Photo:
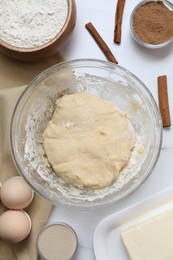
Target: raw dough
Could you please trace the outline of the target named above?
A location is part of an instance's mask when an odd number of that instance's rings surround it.
[[[57,105],[52,118],[43,134],[43,144],[47,157],[55,172],[63,178],[67,182],[79,187],[86,187],[94,189],[98,189],[106,187],[117,179],[122,168],[127,164],[136,140],[136,135],[130,121],[125,113],[121,111],[114,105],[98,97],[88,93],[77,93],[64,96],[58,100]]]

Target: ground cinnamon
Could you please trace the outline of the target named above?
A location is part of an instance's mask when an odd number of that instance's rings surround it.
[[[92,36],[100,48],[103,52],[107,59],[111,62],[118,64],[118,62],[107,45],[100,35],[95,28],[91,22],[90,22],[85,25],[86,28]]]
[[[169,107],[168,93],[167,86],[167,76],[165,75],[158,77],[158,90],[159,106],[162,119],[162,120],[163,127],[170,127],[171,125],[171,121]]]
[[[132,23],[133,29],[137,37],[138,38],[143,41],[147,43],[154,44],[160,44],[165,42],[171,38],[173,37],[173,11],[168,8],[162,1],[150,1],[152,2],[147,2],[138,8],[134,14]]]
[[[122,20],[124,8],[125,2],[125,0],[118,0],[116,9],[115,20],[114,38],[114,42],[116,43],[120,43],[121,41],[121,32]]]

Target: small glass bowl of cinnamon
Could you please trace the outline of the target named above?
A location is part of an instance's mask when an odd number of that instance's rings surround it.
[[[145,47],[154,49],[163,47],[172,42],[173,38],[173,4],[166,0],[161,1],[149,0],[143,0],[134,8],[131,14],[130,19],[130,27],[133,38],[140,44]]]

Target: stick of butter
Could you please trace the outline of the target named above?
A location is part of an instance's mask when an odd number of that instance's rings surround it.
[[[131,260],[173,260],[173,209],[170,209],[154,216],[134,225],[127,229],[121,232],[121,237],[128,253]]]

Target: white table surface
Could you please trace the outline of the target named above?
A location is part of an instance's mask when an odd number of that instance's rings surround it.
[[[77,23],[69,43],[60,51],[67,61],[68,60],[83,58],[93,58],[107,60],[88,32],[85,28],[85,23],[92,22],[96,28],[108,45],[121,65],[133,73],[144,82],[153,95],[156,101],[158,100],[157,87],[157,77],[166,74],[168,81],[168,87],[171,117],[173,123],[173,95],[172,91],[173,85],[173,43],[161,49],[152,50],[140,46],[135,42],[130,33],[129,22],[130,14],[134,6],[140,1],[134,0],[126,1],[123,18],[122,31],[122,43],[119,45],[113,43],[114,20],[117,1],[113,0],[76,0],[77,10]],[[163,129],[163,142],[160,157],[156,166],[152,174],[142,186],[129,197],[121,202],[120,204],[92,211],[83,211],[66,209],[60,206],[54,207],[48,222],[61,221],[65,222],[74,228],[77,234],[79,246],[73,260],[91,260],[95,259],[93,249],[93,235],[96,225],[105,217],[120,210],[144,199],[164,189],[173,185],[173,172],[172,168],[173,152],[173,128]]]

